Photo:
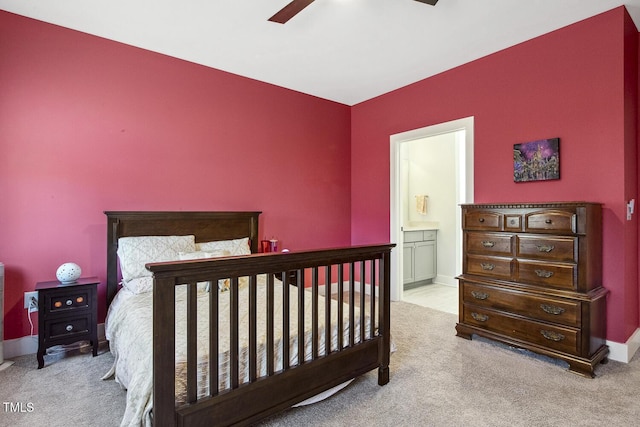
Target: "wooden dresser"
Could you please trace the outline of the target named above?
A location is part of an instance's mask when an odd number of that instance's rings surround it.
[[[456,326],[457,336],[469,339],[475,334],[538,353],[567,361],[570,371],[593,378],[595,365],[606,362],[609,351],[605,344],[606,332],[606,300],[607,290],[602,287],[602,209],[600,204],[576,202],[572,203],[462,205],[463,249],[463,273],[459,278],[459,322]]]

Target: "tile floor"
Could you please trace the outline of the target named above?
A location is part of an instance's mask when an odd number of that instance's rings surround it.
[[[458,315],[458,288],[451,286],[435,283],[412,288],[403,292],[403,300],[410,303]]]

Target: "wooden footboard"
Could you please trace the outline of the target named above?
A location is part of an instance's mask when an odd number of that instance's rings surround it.
[[[379,385],[389,382],[390,331],[390,273],[389,269],[391,244],[300,252],[261,254],[204,260],[146,264],[154,274],[153,313],[153,371],[154,381],[153,404],[153,421],[155,426],[190,425],[246,425],[282,410],[378,367]],[[198,396],[197,311],[197,282],[215,282],[230,278],[229,361],[229,387],[220,387],[218,379],[219,326],[217,315],[209,314],[208,396]],[[175,389],[176,317],[175,286],[188,284],[187,299],[186,403],[176,405]],[[239,335],[239,278],[248,278],[248,379],[240,377]],[[266,276],[266,373],[260,373],[256,330],[264,325],[257,325],[257,278],[260,274]],[[290,357],[288,345],[281,345],[282,363],[279,368],[274,362],[278,342],[287,343],[292,336],[297,339],[297,357]],[[274,289],[275,277],[283,282],[282,313],[274,313]],[[332,347],[331,327],[318,328],[331,319],[331,311],[338,309],[337,344]],[[304,295],[311,299],[312,328],[305,328]],[[212,290],[208,295],[209,313],[215,313],[220,293]],[[330,289],[333,283],[338,305],[321,296],[321,288]],[[274,336],[274,322],[281,318],[283,339]],[[297,302],[289,298],[289,284],[298,285]],[[297,319],[290,319],[288,307],[297,304]],[[305,339],[311,342],[311,355],[305,356]],[[297,337],[288,327],[297,321]]]

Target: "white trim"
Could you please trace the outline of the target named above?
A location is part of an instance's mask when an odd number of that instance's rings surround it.
[[[458,288],[458,282],[456,278],[454,277],[437,274],[436,278],[432,282],[436,283],[457,288]]]
[[[399,212],[401,195],[400,188],[400,148],[402,143],[453,132],[464,130],[465,135],[464,140],[456,137],[457,167],[459,177],[456,190],[458,203],[473,203],[474,181],[473,159],[474,147],[474,117],[472,116],[448,122],[395,134],[390,136],[390,241],[396,243],[396,247],[391,252],[391,299],[395,301],[402,300],[403,286],[402,268],[400,267],[403,254],[403,233],[401,232],[402,222],[401,212]],[[460,275],[462,268],[462,262],[461,258],[462,246],[461,219],[459,209],[456,215],[457,226],[456,236],[458,248],[456,258],[456,272]]]
[[[633,335],[628,339],[626,343],[619,343],[611,341],[607,341],[606,343],[609,347],[610,352],[608,358],[620,362],[627,363],[631,360],[640,347],[640,329],[636,329]]]

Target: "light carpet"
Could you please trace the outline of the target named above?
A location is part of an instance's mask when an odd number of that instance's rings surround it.
[[[291,409],[262,422],[260,426],[486,426],[635,426],[640,418],[640,362],[637,356],[628,364],[613,361],[596,367],[596,379],[587,379],[568,372],[566,363],[478,338],[470,341],[454,336],[457,316],[402,302],[393,302],[392,307],[392,333],[398,350],[391,356],[391,377],[388,385],[377,386],[377,371],[373,371],[359,378],[341,392],[322,402],[305,407]],[[0,398],[3,402],[0,425],[13,426],[118,426],[124,410],[125,392],[114,380],[101,381],[100,377],[108,370],[113,360],[108,350],[102,350],[94,359],[89,353],[70,356],[46,356],[45,367],[38,371],[35,354],[14,359],[15,364],[0,372]],[[7,411],[6,401],[25,404],[24,412]]]

